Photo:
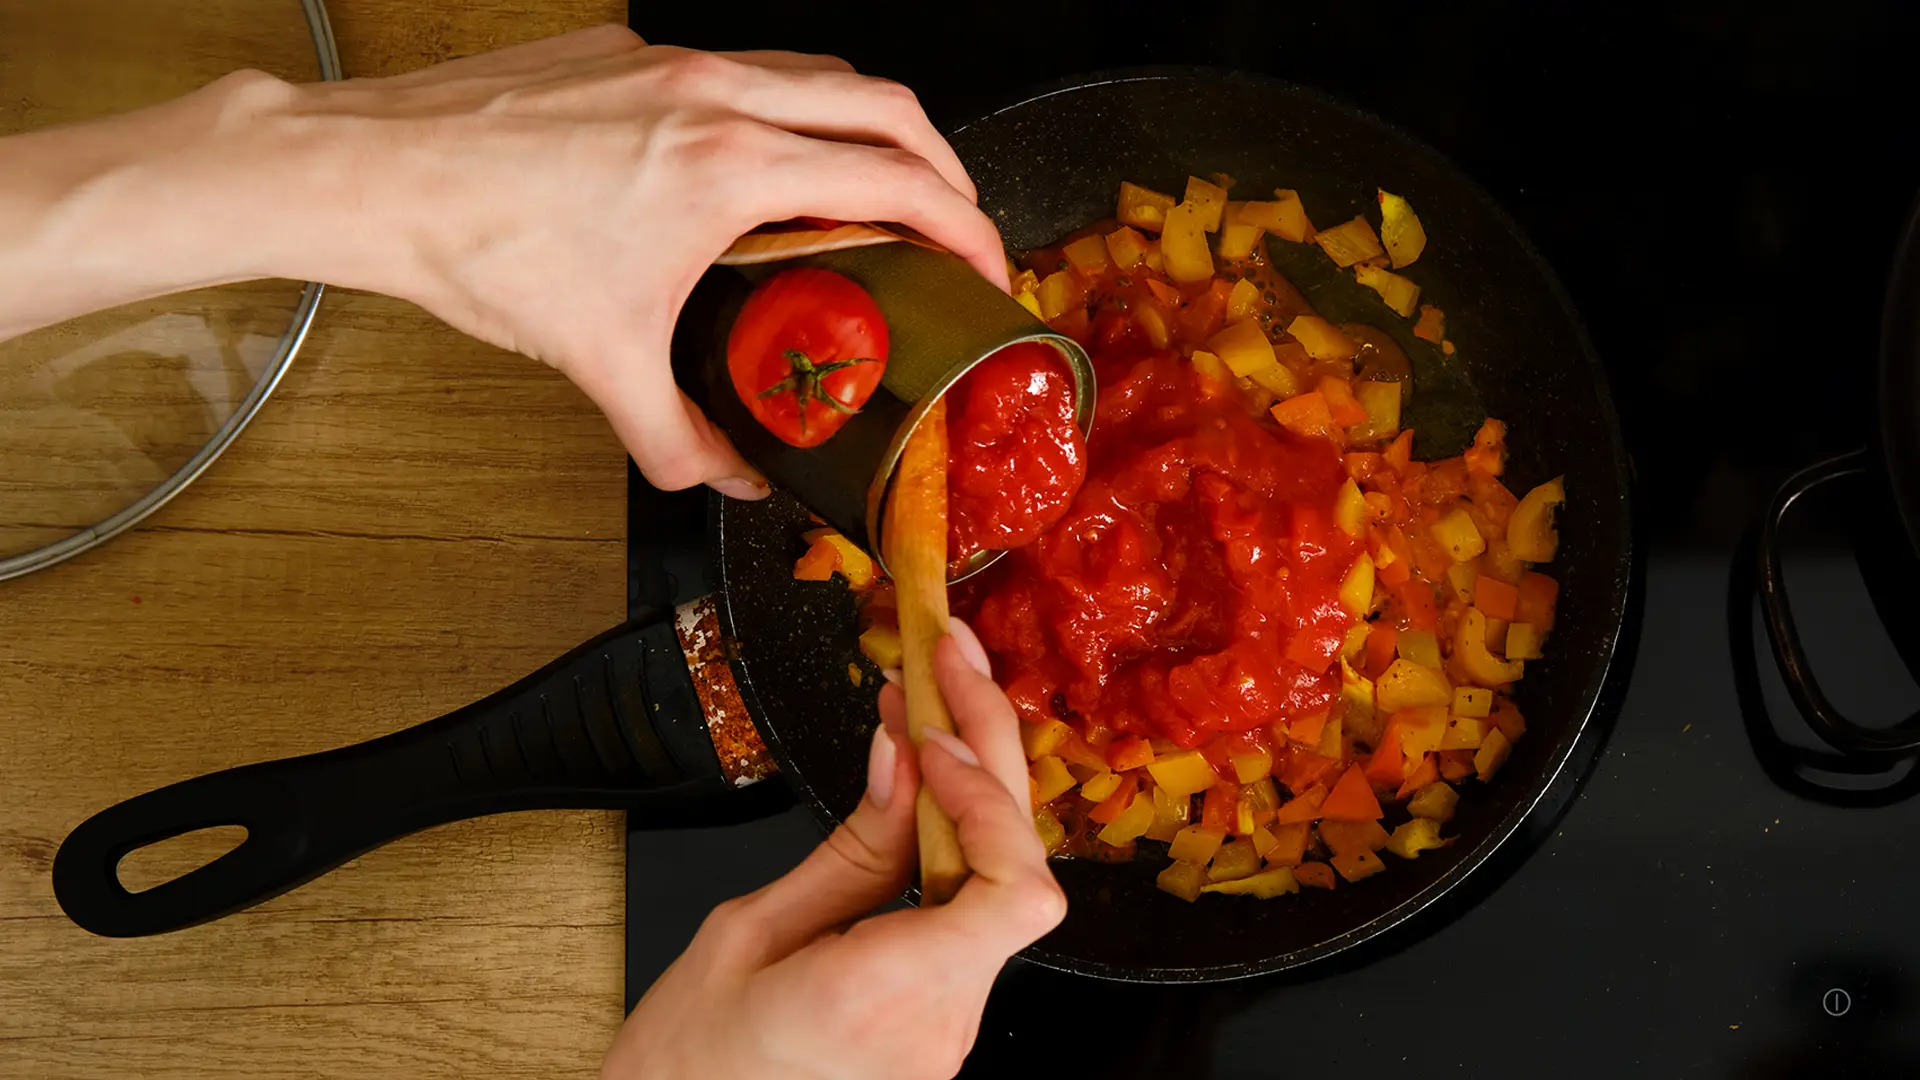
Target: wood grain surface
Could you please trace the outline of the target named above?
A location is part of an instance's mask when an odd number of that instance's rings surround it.
[[[93,938],[63,918],[50,892],[49,861],[64,834],[95,810],[158,785],[219,768],[358,741],[436,716],[513,681],[624,616],[624,456],[601,418],[569,384],[537,364],[470,341],[414,307],[373,295],[331,292],[299,363],[248,433],[203,479],[134,533],[66,565],[0,585],[0,1077],[562,1077],[591,1075],[620,1018],[623,875],[619,818],[605,813],[532,813],[446,826],[388,846],[269,904],[206,927],[134,942]],[[316,73],[295,0],[0,0],[0,131],[84,118],[182,92],[236,67],[254,66],[305,79]],[[141,480],[101,465],[101,453],[147,446],[154,472],[210,421],[196,405],[152,420],[138,397],[105,393],[116,370],[165,401],[192,404],[160,356],[114,355],[49,399],[106,423],[52,422],[36,411],[0,415],[0,553],[68,527]],[[332,20],[349,74],[386,74],[625,16],[622,0],[330,0]],[[290,283],[264,283],[0,345],[0,371],[73,352],[112,322],[185,312],[270,321],[289,302]],[[192,837],[143,859],[137,877],[179,869],[219,850]],[[33,391],[0,375],[0,407]]]

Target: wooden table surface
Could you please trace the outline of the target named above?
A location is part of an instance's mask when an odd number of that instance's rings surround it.
[[[380,296],[331,292],[297,365],[246,435],[204,478],[138,530],[78,560],[0,586],[0,1077],[561,1077],[590,1075],[622,1015],[622,830],[615,814],[529,813],[446,826],[385,847],[276,901],[211,925],[154,939],[96,939],[65,920],[52,897],[48,867],[61,838],[88,815],[123,798],[201,772],[363,740],[438,715],[514,680],[624,616],[624,456],[601,418],[569,384],[538,364],[471,341],[415,308]],[[0,131],[182,91],[236,67],[315,70],[290,0],[0,0]],[[329,0],[343,61],[349,74],[386,74],[625,16],[624,0]],[[9,469],[63,458],[60,426],[1,450]],[[201,860],[219,849],[186,840],[128,870],[130,878]],[[285,283],[259,286],[261,305],[284,304]]]

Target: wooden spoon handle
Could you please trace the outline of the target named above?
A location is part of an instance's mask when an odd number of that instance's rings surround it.
[[[908,442],[892,483],[884,532],[887,564],[894,578],[899,626],[903,645],[903,671],[909,734],[917,747],[930,729],[954,732],[952,716],[935,680],[933,650],[948,628],[947,573],[947,441],[945,400],[937,399],[926,412]],[[916,803],[922,894],[926,903],[941,904],[950,900],[971,873],[960,847],[954,823],[924,786]]]

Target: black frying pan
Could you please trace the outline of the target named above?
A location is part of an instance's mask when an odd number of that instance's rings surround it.
[[[1395,334],[1416,365],[1410,413],[1421,457],[1456,454],[1486,411],[1510,421],[1511,483],[1518,490],[1564,472],[1570,499],[1561,516],[1561,612],[1548,660],[1531,663],[1517,694],[1531,727],[1495,784],[1468,787],[1456,823],[1463,841],[1353,887],[1262,902],[1214,897],[1190,906],[1154,889],[1155,862],[1057,864],[1072,905],[1066,923],[1027,954],[1046,966],[1117,979],[1199,983],[1304,965],[1385,933],[1448,892],[1512,837],[1549,791],[1567,787],[1570,755],[1609,721],[1600,705],[1626,617],[1632,568],[1627,459],[1602,370],[1561,287],[1511,221],[1437,154],[1376,120],[1307,90],[1237,73],[1182,71],[1094,77],[1057,87],[960,130],[952,139],[1012,248],[1037,246],[1108,212],[1122,177],[1177,191],[1188,172],[1227,171],[1248,191],[1295,187],[1319,223],[1328,225],[1373,207],[1376,184],[1409,197],[1426,225],[1430,244],[1412,273],[1446,314],[1458,357],[1444,358],[1312,250],[1273,244],[1277,261],[1328,317],[1369,321]],[[696,821],[740,806],[717,768],[671,628],[657,624],[620,628],[490,699],[428,724],[356,747],[202,777],[128,801],[85,822],[65,842],[53,866],[57,897],[76,923],[109,936],[157,933],[218,917],[281,893],[380,843],[434,824],[478,814],[539,807],[640,807],[651,820]],[[742,695],[789,782],[825,825],[847,814],[860,798],[876,681],[853,686],[846,665],[860,663],[851,598],[839,584],[794,582],[790,573],[806,514],[778,495],[760,504],[715,500],[713,539],[723,629],[735,648],[733,671]],[[195,828],[248,825],[249,839],[212,864],[137,896],[124,892],[112,869],[129,849]],[[714,348],[717,319],[744,285],[712,274],[681,321],[684,350]]]

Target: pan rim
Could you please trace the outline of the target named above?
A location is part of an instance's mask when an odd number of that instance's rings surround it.
[[[1594,670],[1578,697],[1565,735],[1552,751],[1552,766],[1533,779],[1526,795],[1437,880],[1364,923],[1319,942],[1254,961],[1187,967],[1132,967],[1065,954],[1036,943],[1016,956],[1041,968],[1113,982],[1147,984],[1197,984],[1222,983],[1315,967],[1336,956],[1389,935],[1454,894],[1499,854],[1533,854],[1510,846],[1545,808],[1554,821],[1570,809],[1617,718],[1621,693],[1631,673],[1633,656],[1621,646],[1632,638],[1639,611],[1635,599],[1640,576],[1633,499],[1633,469],[1607,373],[1578,310],[1557,274],[1516,220],[1461,167],[1430,145],[1368,111],[1318,89],[1260,73],[1207,65],[1157,65],[1096,70],[1042,83],[946,132],[951,137],[1001,115],[1054,97],[1116,84],[1147,82],[1243,83],[1263,86],[1345,115],[1375,130],[1413,156],[1423,156],[1443,170],[1516,244],[1565,316],[1595,393],[1600,419],[1607,433],[1609,461],[1621,496],[1611,515],[1619,537],[1619,553],[1610,566],[1595,565],[1593,573],[1608,575],[1611,617],[1602,648],[1593,653]],[[804,776],[789,769],[786,778],[817,820],[830,828],[839,822]],[[725,530],[724,499],[713,497],[714,543],[722,544]],[[762,729],[777,757],[792,762],[777,730]],[[751,709],[764,716],[750,679],[739,679]],[[729,636],[733,631],[730,593],[721,591]]]

